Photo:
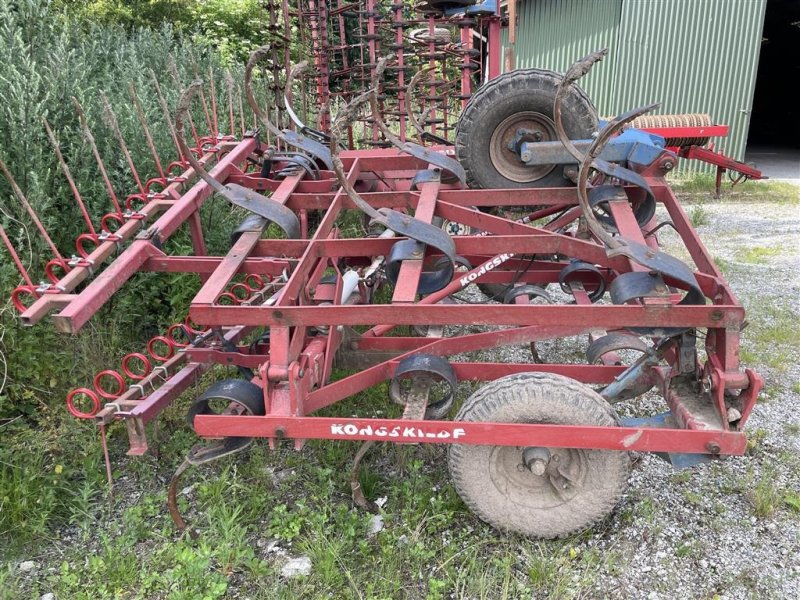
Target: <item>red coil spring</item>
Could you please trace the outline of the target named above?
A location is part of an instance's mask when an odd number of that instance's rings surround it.
[[[174,356],[176,347],[173,341],[169,338],[165,336],[154,336],[147,344],[147,350],[150,356],[157,362],[165,362]],[[158,344],[164,344],[168,350],[163,354],[158,352]]]
[[[26,285],[24,286],[19,286],[12,291],[11,298],[14,307],[21,313],[26,311],[28,307],[22,300],[22,296],[31,296],[35,301],[40,297],[35,287]]]
[[[166,336],[174,345],[181,348],[189,346],[190,340],[184,325],[179,323],[173,325],[168,328]],[[178,337],[177,339],[176,335],[183,337],[184,342]]]
[[[101,218],[101,226],[102,230],[112,234],[118,230],[121,226],[125,224],[124,218],[120,215],[116,213],[108,213]],[[112,229],[111,223],[117,223]]]
[[[56,283],[71,270],[68,264],[64,261],[57,259],[52,259],[45,264],[45,272],[47,277],[52,283]],[[62,273],[59,275],[58,270]]]
[[[114,399],[119,397],[124,392],[126,387],[125,381],[118,371],[107,369],[97,373],[93,380],[93,386],[98,395],[106,399]],[[103,380],[108,377],[112,379],[116,384],[116,389],[112,391],[107,389],[104,385]]]
[[[121,369],[126,376],[133,380],[138,381],[144,379],[152,370],[152,364],[146,355],[138,352],[127,354],[122,360],[121,365]],[[137,360],[142,364],[142,369],[140,373],[137,373],[131,366],[131,361]]]
[[[99,241],[97,236],[93,234],[89,233],[82,233],[76,240],[76,249],[79,255],[83,258],[87,258],[96,247],[99,246]],[[86,250],[83,245],[88,242],[94,246],[91,250]]]
[[[100,411],[100,401],[97,395],[94,391],[87,388],[77,388],[69,392],[66,398],[67,409],[70,413],[77,418],[86,419],[91,419]],[[89,399],[92,404],[91,412],[85,412],[79,409],[75,404],[76,400],[79,396],[83,396]]]

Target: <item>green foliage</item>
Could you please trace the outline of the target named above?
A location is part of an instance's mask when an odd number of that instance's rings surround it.
[[[195,44],[216,49],[223,60],[233,64],[246,60],[250,52],[264,43],[268,35],[267,27],[269,16],[257,0],[62,0],[58,3],[63,6],[72,14],[77,15],[87,22],[120,25],[130,31],[142,28],[159,29],[167,22],[177,30],[190,36]]]

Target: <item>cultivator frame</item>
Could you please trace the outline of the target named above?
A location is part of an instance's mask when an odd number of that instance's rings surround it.
[[[184,93],[172,133],[180,159],[160,171],[121,207],[110,189],[116,210],[97,234],[76,190],[94,250],[78,245],[81,256],[65,260],[54,247],[50,284],[34,285],[2,229],[4,241],[27,281],[12,295],[24,324],[33,325],[50,314],[58,331],[76,334],[126,282],[140,272],[195,273],[202,283],[185,320],[150,341],[145,352],[124,356],[119,370],[100,370],[91,387],[73,389],[66,401],[72,415],[96,420],[102,431],[114,421],[125,422],[132,455],[147,452],[146,426],[216,365],[237,368],[242,378],[208,389],[193,403],[188,420],[199,437],[217,441],[192,451],[173,482],[188,466],[242,451],[255,438],[267,438],[270,446],[289,438],[299,450],[307,439],[356,440],[381,441],[521,448],[522,466],[572,487],[571,475],[546,464],[558,449],[663,453],[676,465],[689,465],[712,456],[743,454],[746,448],[744,426],[763,384],[759,375],[739,365],[739,343],[745,314],[664,178],[679,157],[654,138],[614,136],[645,110],[633,111],[610,122],[595,139],[573,144],[564,134],[557,114],[568,90],[604,53],[578,61],[559,87],[554,113],[563,148],[547,152],[572,154],[569,176],[579,187],[466,189],[464,171],[448,144],[423,147],[395,137],[382,120],[380,83],[390,61],[377,60],[370,74],[371,90],[349,98],[332,121],[323,118],[324,134],[303,128],[278,130],[251,93],[250,76],[256,61],[275,52],[267,47],[254,55],[244,76],[248,100],[263,129],[221,135],[215,91],[211,88],[211,111],[200,96],[211,134],[200,138],[188,111],[199,82]],[[613,424],[473,420],[447,419],[460,381],[490,381],[525,373],[548,374],[603,388],[597,402],[629,399],[657,386],[668,410],[661,415],[619,421],[608,404]],[[509,345],[529,345],[536,359],[536,341],[586,335],[586,364],[478,361],[467,354]],[[253,213],[235,230],[226,256],[208,256],[199,210],[215,193]],[[386,381],[391,400],[404,406],[401,418],[318,416],[319,411]],[[345,150],[340,147],[367,100],[374,141],[367,149]],[[526,129],[510,147],[522,163],[537,165],[544,151]],[[663,252],[657,236],[665,224],[674,228],[694,268]],[[166,241],[184,226],[192,236],[192,256],[165,253]],[[478,303],[458,295],[475,283],[502,286],[502,292]],[[354,212],[372,217],[359,222],[364,234],[353,238],[342,226]],[[672,132],[695,141],[712,130],[679,125]],[[641,355],[635,360],[623,360],[616,352],[634,347]],[[704,330],[705,362],[698,357],[697,331]],[[264,238],[271,222],[287,239]],[[626,159],[613,164],[605,160],[607,147]],[[558,286],[565,295],[555,301],[546,286]],[[389,302],[377,301],[382,286],[391,291]],[[402,327],[427,329],[420,336],[397,330]],[[367,504],[354,478],[354,499]],[[479,332],[456,332],[458,326],[481,327]],[[211,410],[211,400],[222,399],[225,409]],[[658,223],[656,206],[669,215]],[[348,374],[333,380],[335,366]],[[237,122],[230,102],[231,128]],[[185,142],[184,123],[193,143]]]

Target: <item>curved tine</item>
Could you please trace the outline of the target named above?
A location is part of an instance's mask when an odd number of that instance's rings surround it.
[[[587,155],[591,155],[592,159],[597,158],[608,140],[615,135],[618,131],[622,131],[625,125],[631,122],[637,118],[659,107],[661,103],[652,103],[652,104],[633,109],[616,117],[603,128],[588,150]]]
[[[286,100],[291,94],[292,86],[295,79],[303,73],[308,67],[308,60],[304,60],[291,67],[287,76],[284,89],[284,96]]]
[[[271,45],[265,45],[255,50],[250,56],[246,65],[244,75],[244,86],[248,103],[258,119],[271,133],[277,137],[282,135],[279,129],[270,121],[257,102],[251,84],[252,72],[257,63],[263,59],[271,49]]]
[[[567,150],[577,161],[581,162],[584,158],[581,152],[575,146],[569,138],[563,126],[561,115],[561,110],[563,101],[572,84],[589,72],[593,65],[603,59],[608,54],[608,49],[605,48],[588,55],[576,61],[568,70],[564,75],[559,85],[554,102],[554,123],[559,139]]]
[[[423,76],[429,73],[434,69],[428,65],[419,70],[412,78],[406,88],[405,93],[406,99],[409,106],[408,115],[409,120],[414,128],[418,133],[420,141],[422,141],[421,136],[425,131],[414,112],[412,100],[414,88],[418,85]]]
[[[182,153],[196,173],[218,193],[224,197],[228,198],[227,190],[222,184],[211,176],[194,156],[186,142],[184,134],[184,119],[188,117],[189,109],[194,95],[203,85],[202,79],[196,79],[190,85],[182,94],[179,100],[176,112],[175,123],[175,128],[176,138]]]
[[[371,88],[369,98],[372,115],[372,117],[386,139],[396,147],[402,150],[403,142],[396,136],[391,131],[385,123],[379,109],[378,100],[378,90],[380,81],[386,68],[388,62],[394,58],[392,55],[381,57],[377,62],[375,70],[372,74],[371,81]]]
[[[291,95],[292,86],[296,77],[303,73],[306,69],[308,65],[308,61],[305,60],[293,66],[292,66],[287,76],[284,91],[284,102],[289,116],[294,123],[301,131],[307,127],[300,119],[296,112],[295,112],[289,99]]]
[[[600,133],[597,138],[593,141],[581,163],[578,179],[578,199],[588,226],[594,235],[610,248],[617,248],[623,245],[620,240],[610,235],[601,225],[589,203],[588,194],[588,184],[589,174],[595,158],[599,156],[608,141],[628,123],[638,117],[656,108],[660,104],[656,103],[629,111],[611,121]]]
[[[368,90],[356,97],[340,109],[336,117],[332,122],[330,132],[330,150],[334,173],[341,187],[358,209],[374,219],[382,219],[382,215],[365,201],[356,191],[347,179],[343,164],[339,156],[341,135],[356,116],[358,107],[369,99],[372,90]],[[330,105],[327,98],[322,110],[330,114]]]

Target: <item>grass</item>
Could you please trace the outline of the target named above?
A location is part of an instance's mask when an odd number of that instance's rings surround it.
[[[741,350],[741,358],[744,363],[749,364],[762,363],[779,372],[785,372],[789,365],[793,364],[800,352],[800,320],[792,309],[786,306],[761,304],[751,306],[748,312],[748,319],[751,325],[743,331],[743,342]]]
[[[782,504],[783,496],[783,492],[774,484],[774,473],[766,471],[752,489],[746,496],[750,502],[754,513],[757,517],[762,519],[772,517],[777,509]]]
[[[721,196],[719,201],[734,201],[746,198],[757,200],[763,199],[779,204],[795,205],[800,204],[800,189],[795,185],[785,182],[764,180],[760,181],[747,181],[739,184],[732,188],[728,185],[723,184]],[[707,174],[696,174],[682,178],[676,178],[672,183],[673,190],[680,195],[691,196],[711,196],[714,192],[714,176]]]
[[[770,247],[757,246],[753,247],[744,247],[737,250],[736,255],[736,259],[742,262],[753,264],[766,264],[770,259],[780,255],[783,251],[783,249],[779,247]]]

